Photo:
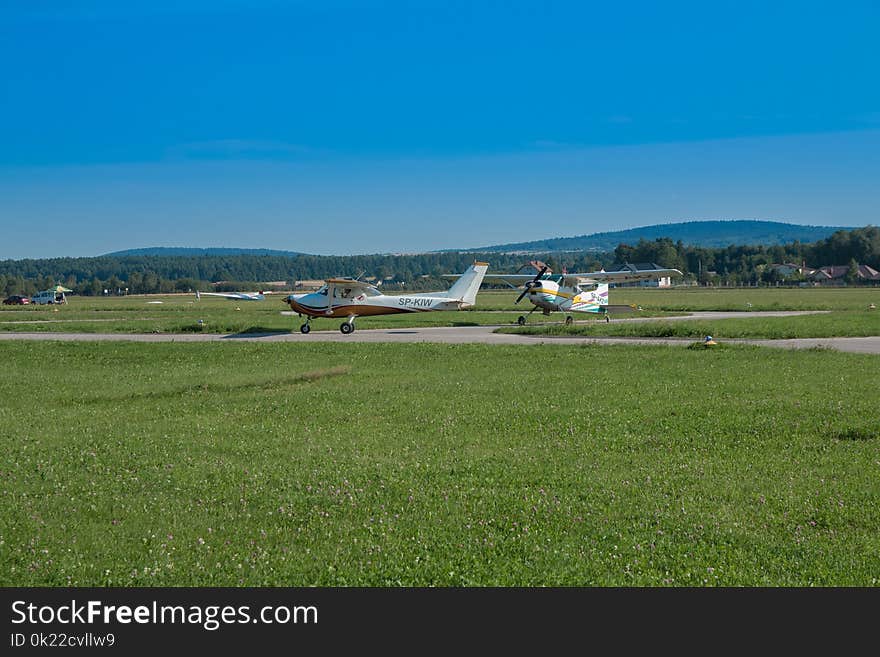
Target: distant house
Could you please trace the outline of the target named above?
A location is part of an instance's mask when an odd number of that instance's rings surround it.
[[[777,271],[779,275],[784,277],[799,274],[808,277],[816,271],[816,269],[808,266],[804,263],[799,264],[793,263],[784,263],[780,264],[772,264],[768,267]]]
[[[664,288],[672,286],[672,280],[670,276],[658,277],[660,278],[647,280],[636,282],[634,286],[647,287],[655,287]]]
[[[662,276],[657,278],[627,283],[618,283],[614,285],[617,287],[661,287],[659,288],[671,287],[672,283],[670,276]],[[606,269],[606,271],[618,271],[629,270],[633,272],[642,272],[655,270],[664,268],[654,263],[616,263]]]
[[[860,276],[864,275],[865,280],[876,282],[880,282],[880,271],[876,270],[869,266],[865,265],[861,265],[859,268]]]
[[[831,285],[841,285],[845,284],[849,266],[845,265],[837,265],[835,266],[828,266],[819,268],[809,275],[810,280],[820,284]],[[880,272],[867,265],[858,265],[857,274],[857,278],[859,282],[880,282]]]
[[[295,281],[294,289],[298,290],[316,290],[323,286],[325,282],[324,280],[319,280],[316,279],[312,280],[299,280]]]

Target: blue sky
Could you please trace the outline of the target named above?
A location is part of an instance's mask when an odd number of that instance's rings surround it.
[[[0,10],[0,258],[94,255],[118,249],[157,245],[268,247],[318,253],[408,252],[565,236],[683,220],[755,218],[824,225],[877,225],[880,196],[880,39],[880,6],[875,3],[643,2],[286,2],[266,0],[115,2],[47,2],[6,1]]]

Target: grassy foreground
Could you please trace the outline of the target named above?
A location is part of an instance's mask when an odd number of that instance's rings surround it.
[[[1,585],[393,585],[877,585],[880,569],[880,428],[875,389],[863,375],[876,369],[877,357],[823,351],[789,352],[736,346],[717,351],[673,347],[300,344],[37,343],[0,344],[5,373],[0,382],[0,581]]]

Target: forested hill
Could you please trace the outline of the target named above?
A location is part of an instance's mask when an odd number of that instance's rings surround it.
[[[177,256],[181,257],[202,256],[235,256],[240,255],[263,256],[285,256],[289,257],[301,255],[297,252],[281,250],[237,248],[224,248],[220,247],[210,248],[166,247],[148,247],[123,250],[106,254],[102,257],[154,256]]]
[[[653,225],[619,231],[598,233],[573,237],[560,237],[533,241],[482,247],[472,251],[485,252],[525,252],[544,253],[556,251],[612,251],[620,244],[637,244],[641,239],[650,241],[660,238],[668,238],[675,242],[681,241],[685,245],[709,248],[722,248],[732,245],[753,245],[772,246],[796,242],[809,243],[828,238],[838,230],[851,230],[853,228],[797,225],[779,222],[751,220],[732,220],[728,221],[695,221]]]
[[[210,282],[227,281],[234,290],[236,282],[272,282],[362,275],[410,283],[423,276],[431,276],[436,284],[442,274],[462,272],[481,255],[472,253],[438,253],[415,255],[388,255],[320,256],[303,254],[294,256],[258,255],[206,255],[182,256],[142,255],[10,260],[0,261],[0,293],[5,285],[15,290],[24,289],[23,280],[32,281],[40,290],[58,282],[80,293],[87,293],[104,288],[128,287],[132,292],[165,292],[192,289]],[[509,271],[523,264],[522,259],[514,255],[492,254],[492,267],[500,271]],[[252,284],[245,289],[254,289]]]

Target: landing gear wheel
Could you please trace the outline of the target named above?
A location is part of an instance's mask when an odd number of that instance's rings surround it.
[[[304,323],[306,324],[301,325],[300,329],[301,333],[306,334],[310,333],[310,327],[308,323]]]
[[[521,326],[525,325],[526,321],[526,317],[524,316],[519,316],[517,319],[517,324]]]
[[[565,319],[565,324],[566,326],[574,324],[573,323],[573,319],[571,316],[567,316]]]
[[[351,334],[354,330],[354,325],[347,322],[341,323],[340,330],[345,335]]]

